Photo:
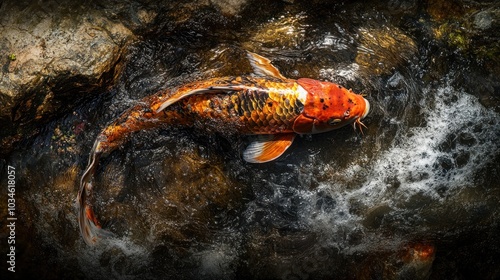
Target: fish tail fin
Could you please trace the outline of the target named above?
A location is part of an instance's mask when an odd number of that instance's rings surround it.
[[[85,242],[89,245],[93,246],[98,242],[100,238],[114,236],[111,232],[102,229],[94,212],[90,201],[92,197],[92,179],[98,164],[99,159],[102,153],[100,149],[101,140],[97,140],[95,143],[91,153],[91,157],[89,158],[89,162],[85,171],[81,178],[79,191],[77,196],[76,203],[78,222],[81,234]]]
[[[93,190],[92,181],[98,165],[99,158],[110,153],[126,141],[133,132],[154,127],[159,125],[158,119],[158,115],[151,111],[150,105],[150,101],[147,100],[138,104],[124,113],[116,120],[102,131],[95,142],[90,154],[88,165],[81,178],[79,192],[76,200],[76,204],[79,228],[84,241],[89,245],[95,245],[100,238],[114,236],[111,232],[102,229],[92,208],[92,201]],[[173,115],[172,121],[176,120]],[[161,116],[167,115],[162,113]]]

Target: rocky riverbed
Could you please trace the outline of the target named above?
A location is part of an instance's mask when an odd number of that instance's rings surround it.
[[[1,274],[16,280],[24,277],[90,279],[492,279],[500,278],[500,79],[500,5],[495,1],[300,1],[213,0],[197,1],[87,1],[79,4],[69,1],[7,1],[0,2],[0,143],[1,147],[0,232],[3,263]],[[328,133],[298,138],[288,152],[276,161],[260,165],[245,163],[240,152],[252,138],[206,132],[202,129],[178,128],[142,131],[102,161],[96,175],[94,207],[102,222],[116,236],[90,248],[80,237],[74,204],[80,180],[97,134],[120,114],[150,94],[197,79],[252,73],[244,52],[253,51],[267,57],[289,78],[307,77],[335,82],[365,95],[372,105],[363,134],[348,127]],[[15,273],[8,271],[11,245],[15,248]],[[14,221],[15,230],[7,226]]]

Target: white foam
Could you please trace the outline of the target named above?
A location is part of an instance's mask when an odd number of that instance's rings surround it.
[[[422,96],[433,99],[431,108],[422,108],[425,121],[425,126],[411,128],[398,134],[397,139],[387,150],[383,151],[370,161],[361,159],[346,169],[339,170],[333,167],[325,166],[325,172],[334,171],[339,180],[335,182],[322,182],[317,189],[310,191],[303,191],[303,197],[312,205],[303,209],[301,215],[307,225],[314,229],[324,233],[333,246],[348,247],[346,241],[353,232],[365,230],[361,223],[364,214],[350,213],[353,201],[360,202],[367,208],[388,204],[392,209],[403,211],[407,209],[398,209],[398,203],[407,200],[417,194],[423,194],[439,204],[458,190],[472,186],[473,174],[493,159],[491,151],[498,151],[500,144],[498,140],[500,135],[500,118],[498,114],[483,107],[474,96],[456,90],[450,86],[445,86],[435,90],[426,88]],[[334,209],[324,210],[314,206],[321,197],[320,193],[329,195],[336,200]],[[452,147],[444,148],[442,144],[463,133],[474,137],[473,144],[455,143]],[[361,172],[365,173],[365,180],[357,187],[347,188],[343,183]],[[469,155],[466,163],[456,164],[453,154],[464,152]],[[450,162],[446,171],[439,163],[442,158]],[[371,234],[364,234],[365,239],[374,238]],[[395,179],[399,182],[396,187],[392,185]],[[447,187],[444,193],[439,189],[443,186]],[[361,242],[359,246],[363,246],[371,242]],[[356,250],[352,245],[349,250]]]
[[[111,278],[126,279],[136,279],[135,271],[139,271],[141,267],[147,266],[149,262],[149,249],[135,243],[126,237],[121,238],[113,238],[104,240],[97,246],[91,248],[82,242],[82,248],[78,250],[76,256],[82,271],[85,271],[86,276],[93,278],[99,278],[103,275],[107,275]],[[104,266],[101,263],[104,258],[109,264]]]
[[[410,196],[416,192],[424,192],[438,199],[442,198],[436,192],[440,184],[445,184],[450,188],[462,187],[471,182],[471,175],[482,166],[482,162],[487,162],[491,151],[499,148],[497,137],[499,133],[499,118],[497,114],[484,108],[475,97],[463,92],[455,91],[452,87],[448,86],[434,91],[429,91],[424,95],[435,95],[435,105],[433,109],[425,108],[426,120],[426,126],[413,128],[409,131],[408,135],[396,143],[387,151],[379,156],[372,166],[368,182],[358,191],[371,193],[383,191],[386,185],[385,180],[390,177],[397,178],[401,184],[396,192],[402,198]],[[470,155],[467,165],[462,167],[453,166],[445,175],[440,168],[436,166],[440,159],[452,159],[451,152],[458,150],[466,150]],[[454,148],[453,151],[447,151],[440,148],[450,135],[457,137],[461,133],[468,133],[474,136],[476,140],[474,147],[463,146]],[[483,126],[480,133],[474,133],[474,127],[477,123]]]
[[[240,249],[233,244],[223,243],[214,243],[212,248],[202,251],[197,254],[199,258],[200,262],[200,275],[207,276],[211,278],[218,279],[234,279],[234,262],[238,261],[239,253]]]

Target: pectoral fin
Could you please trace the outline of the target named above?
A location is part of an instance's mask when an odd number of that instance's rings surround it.
[[[260,76],[269,76],[277,78],[284,80],[286,80],[286,79],[275,66],[272,65],[270,60],[264,57],[254,53],[248,52],[247,51],[247,55],[251,65],[254,71],[254,73]]]
[[[247,162],[256,163],[262,163],[274,160],[280,156],[289,148],[293,141],[296,135],[295,133],[287,133],[289,134],[284,134],[268,135],[259,137],[259,139],[251,143],[243,153],[243,157]]]

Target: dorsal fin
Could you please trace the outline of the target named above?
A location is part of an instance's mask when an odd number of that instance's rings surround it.
[[[275,66],[272,65],[270,60],[264,57],[257,54],[251,52],[247,52],[247,55],[250,63],[254,71],[254,73],[260,76],[269,76],[284,80],[286,80],[286,79]]]
[[[229,92],[234,91],[241,90],[241,86],[235,85],[230,85],[228,86],[216,86],[205,88],[201,88],[193,90],[185,91],[180,91],[171,96],[163,101],[156,111],[156,114],[160,112],[172,104],[173,104],[180,100],[192,95],[201,94],[221,92]]]

